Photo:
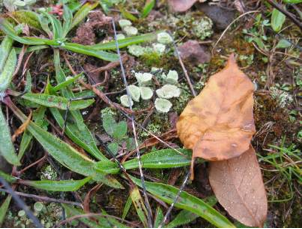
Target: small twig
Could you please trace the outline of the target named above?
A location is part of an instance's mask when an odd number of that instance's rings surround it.
[[[93,73],[97,72],[100,73],[104,71],[107,71],[119,66],[120,65],[119,61],[114,61],[116,62],[111,62],[108,64],[99,68],[95,69],[89,72]],[[122,62],[125,63],[128,59],[130,57],[126,54],[125,53],[122,57]]]
[[[256,13],[260,11],[256,10],[254,11],[249,11],[243,14],[242,14],[231,22],[223,32],[217,41],[214,45],[211,52],[212,52],[213,55],[215,49],[217,45],[228,30],[231,26],[241,18],[245,16],[246,15],[253,13]]]
[[[300,28],[301,31],[302,29],[302,23],[298,20],[290,13],[282,8],[282,6],[277,3],[275,3],[275,2],[271,0],[267,0],[268,3],[282,13],[286,16],[295,24]]]
[[[161,223],[159,224],[158,228],[162,228],[165,224],[171,212],[178,200],[188,180],[190,176],[190,170],[186,175],[186,177],[185,177],[183,182],[173,202],[170,206],[165,215]]]
[[[177,45],[176,45],[174,40],[173,39],[173,44],[177,58],[178,58],[180,64],[186,78],[187,82],[194,97],[197,95],[191,82],[190,78],[186,69],[183,62],[178,50]],[[172,35],[171,37],[173,37]]]
[[[114,216],[110,215],[106,215],[102,213],[87,213],[89,214],[85,214],[77,215],[73,216],[62,221],[55,225],[55,228],[59,227],[63,224],[69,223],[70,222],[76,219],[85,218],[95,217],[100,216],[108,218],[118,219],[117,220],[125,222],[129,224],[130,225],[137,227],[137,225],[129,221],[121,219],[121,218]],[[113,226],[115,226],[114,224]]]
[[[33,163],[29,165],[20,171],[18,171],[19,176],[20,175],[30,168],[34,166],[47,158],[48,154],[46,152],[44,156]]]
[[[64,200],[60,199],[52,198],[45,196],[41,196],[32,194],[28,194],[20,192],[16,192],[14,193],[18,196],[21,196],[27,198],[31,198],[36,199],[42,201],[48,202],[52,202],[59,203],[68,204],[81,207],[81,208],[83,207],[81,203],[69,201]],[[8,190],[4,189],[0,189],[0,191],[5,192],[10,194],[10,192]],[[19,183],[22,184],[22,183],[21,179]]]
[[[25,45],[24,44],[19,55],[18,61],[17,65],[13,74],[13,77],[15,77],[15,76],[18,72],[21,66],[25,52],[26,52],[27,46]]]
[[[17,192],[15,192],[7,182],[1,177],[0,176],[0,181],[3,185],[6,188],[4,189],[0,189],[0,191],[3,191],[9,193],[13,198],[16,202],[18,206],[24,210],[29,219],[31,219],[34,224],[37,228],[43,228],[43,226],[39,221],[35,215],[31,212],[22,199],[18,196]]]

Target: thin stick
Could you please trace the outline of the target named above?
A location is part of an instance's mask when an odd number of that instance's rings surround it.
[[[131,222],[126,220],[122,220],[121,218],[115,216],[109,215],[105,215],[102,213],[90,213],[86,214],[76,215],[66,219],[67,220],[64,220],[55,225],[55,227],[58,227],[62,225],[63,224],[68,223],[76,219],[85,218],[95,217],[100,216],[107,218],[111,218],[116,219],[120,221],[122,221],[134,226],[138,226],[137,225]],[[114,224],[113,226],[115,226]]]
[[[190,78],[186,69],[183,62],[178,50],[176,45],[174,41],[173,41],[175,52],[176,50],[176,54],[182,69],[186,78],[187,82],[194,97],[196,97],[196,95],[197,95],[193,86],[191,82]]]
[[[241,15],[232,21],[223,32],[217,41],[214,45],[211,52],[212,52],[213,55],[214,49],[215,49],[217,45],[225,34],[230,27],[241,18],[248,14],[260,12],[261,11],[256,10],[254,11],[249,11]]]
[[[171,212],[178,200],[190,176],[190,170],[186,175],[186,176],[176,196],[173,202],[170,206],[165,215],[162,221],[158,227],[158,228],[162,228],[165,224],[166,220],[167,222],[168,216],[169,216]]]
[[[137,156],[140,174],[141,181],[142,185],[144,199],[147,210],[147,215],[148,225],[151,229],[153,227],[152,222],[152,213],[146,190],[144,177],[142,167],[141,158],[137,136],[136,128],[134,120],[134,115],[132,114],[130,118],[131,118],[132,127],[135,143],[136,148],[137,152]],[[130,107],[130,110],[132,110],[131,98],[126,77],[121,55],[120,53],[119,46],[117,39],[117,35],[116,30],[114,19],[112,19],[112,24],[114,33],[114,37],[118,56],[119,56],[119,60],[123,79],[127,94]]]
[[[3,190],[5,192],[9,193],[13,198],[16,202],[18,206],[24,210],[26,214],[32,221],[37,228],[43,228],[43,226],[39,221],[35,215],[31,212],[24,202],[10,186],[2,177],[0,177],[0,181],[3,185],[6,188],[4,189],[0,189]]]
[[[46,196],[41,196],[32,194],[28,194],[20,192],[15,192],[16,195],[21,196],[27,198],[31,198],[36,199],[41,201],[50,202],[61,203],[68,204],[81,207],[82,209],[83,205],[81,203],[69,201],[64,200],[60,199],[51,198]],[[8,190],[4,189],[0,189],[0,191],[5,192],[10,194],[10,192]],[[20,180],[19,184],[23,184],[21,180]]]

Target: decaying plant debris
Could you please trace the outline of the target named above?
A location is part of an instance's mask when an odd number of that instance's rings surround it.
[[[301,22],[300,1],[288,0],[280,2],[268,1],[180,1],[176,0],[158,1],[104,1],[100,0],[86,1],[71,0],[63,1],[26,1],[4,0],[0,7],[0,138],[0,224],[5,227],[243,227],[301,227],[301,132],[299,128],[301,117]]]

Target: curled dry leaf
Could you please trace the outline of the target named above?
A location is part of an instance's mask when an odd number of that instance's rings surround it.
[[[207,84],[200,94],[190,101],[180,116],[177,125],[177,129],[178,135],[185,147],[193,150],[193,158],[200,157],[212,161],[216,161],[225,160],[240,156],[244,152],[248,150],[252,136],[255,132],[255,128],[253,116],[253,94],[254,88],[253,84],[250,80],[237,66],[234,56],[231,55],[225,68],[216,74],[211,76]]]
[[[15,132],[12,137],[12,142],[15,142],[16,138],[24,132],[29,124],[31,120],[32,115],[32,111],[30,111],[30,113],[27,119]]]
[[[230,215],[242,223],[251,227],[262,227],[266,218],[267,212],[267,201],[266,194],[259,165],[256,157],[256,153],[251,145],[250,148],[240,156],[232,159],[216,162],[210,162],[209,180],[216,197],[222,206],[227,210]]]
[[[168,3],[171,9],[176,12],[182,12],[186,11],[192,7],[197,0],[168,0]]]

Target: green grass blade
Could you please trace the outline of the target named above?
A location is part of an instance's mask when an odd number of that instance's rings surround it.
[[[140,192],[137,186],[134,186],[130,191],[130,197],[134,206],[135,206],[136,211],[139,218],[143,224],[145,228],[148,227],[147,216],[146,218],[147,213],[146,206],[145,208],[144,202],[140,194]]]
[[[179,199],[175,206],[181,209],[187,210],[196,214],[203,218],[215,226],[225,228],[233,228],[235,227],[228,219],[213,208],[202,200],[184,191],[180,195]],[[160,183],[152,182],[145,182],[146,190],[156,197],[165,202],[169,204],[172,204],[179,191],[179,189],[172,186]],[[132,177],[132,181],[141,187],[141,183],[140,179]]]
[[[4,19],[0,19],[0,29],[7,35],[12,39],[20,43],[30,45],[59,45],[56,41],[47,39],[32,37],[21,37],[15,32],[13,27],[8,21]]]
[[[7,58],[10,53],[12,47],[13,41],[10,37],[6,36],[1,43],[0,50],[0,73],[2,72],[3,68],[5,65]]]
[[[2,226],[3,222],[4,222],[7,211],[11,201],[11,197],[12,198],[10,194],[9,196],[7,196],[5,200],[2,204],[0,208],[0,226]]]
[[[81,73],[75,76],[70,79],[66,80],[66,81],[59,84],[51,89],[52,92],[56,92],[68,86],[73,83],[77,80],[82,76],[83,76],[83,73]]]
[[[99,50],[95,50],[91,48],[88,46],[72,43],[66,43],[60,47],[78,53],[86,55],[95,57],[103,60],[110,61],[117,61],[118,59],[118,55],[113,53],[109,53],[104,51]]]
[[[84,109],[90,106],[94,101],[94,99],[82,100],[78,100],[72,101],[69,99],[63,97],[51,95],[43,94],[27,93],[22,96],[22,98],[38,104],[47,107],[54,107],[63,110],[67,110],[67,109],[71,110],[75,110]]]
[[[99,159],[96,155],[102,156],[102,160],[108,161],[108,159],[102,154],[98,148],[95,140],[92,134],[87,126],[84,122],[81,114],[80,111],[76,110],[70,112],[75,122],[74,126],[68,123],[67,124],[67,135],[70,137],[76,133],[82,133],[77,137],[84,143],[77,143],[91,154],[95,156]],[[59,50],[54,50],[54,62],[56,73],[56,77],[57,83],[61,83],[66,82],[66,77],[64,72],[61,68],[60,63],[60,55]],[[67,98],[74,98],[74,95],[72,91],[71,92],[69,88],[63,88],[65,89],[61,89],[61,93]],[[57,121],[61,128],[63,127],[63,122],[59,120],[59,116],[56,117],[58,117]],[[68,131],[69,127],[73,133],[72,133]]]
[[[92,179],[89,177],[86,178],[81,180],[64,180],[56,181],[50,180],[32,181],[28,181],[26,180],[20,181],[20,183],[26,185],[31,186],[35,188],[44,190],[49,191],[68,192],[76,191],[84,185],[89,181]]]
[[[279,32],[281,30],[284,23],[286,19],[285,15],[283,13],[276,9],[273,9],[271,19],[271,25],[273,29],[275,32]]]
[[[42,14],[46,17],[47,17],[50,22],[52,26],[53,39],[59,39],[63,38],[63,28],[61,22],[56,18],[52,15],[47,12],[42,12]]]
[[[118,40],[119,48],[123,48],[128,46],[130,45],[137,44],[145,42],[149,42],[155,40],[157,36],[157,33],[150,33],[146,34],[137,36],[130,37],[123,39]],[[116,45],[115,41],[109,41],[111,42],[101,43],[98,44],[87,46],[95,50],[116,50]]]
[[[143,9],[142,10],[141,14],[141,18],[143,18],[147,17],[154,7],[155,5],[155,0],[147,0],[145,5]]]
[[[162,149],[164,150],[160,150],[152,152],[146,154],[141,157],[141,161],[143,166],[143,168],[154,168],[152,169],[159,168],[175,168],[190,165],[191,161],[192,153],[190,150],[182,149],[176,149],[182,153],[182,154],[172,149]],[[138,160],[137,158],[127,161],[123,164],[126,169],[133,169],[138,168]]]
[[[190,150],[182,149],[176,149],[180,152],[178,152],[172,149],[165,149],[156,151],[145,154],[141,157],[142,167],[145,168],[158,169],[173,168],[182,167],[190,165],[191,161],[192,153]],[[96,169],[105,173],[112,174],[117,174],[120,170],[118,166],[115,162],[107,161],[96,162],[95,167]],[[135,169],[139,167],[137,158],[127,161],[123,165],[126,170]],[[181,152],[182,154],[178,153]]]
[[[131,197],[129,196],[127,200],[123,210],[122,219],[125,219],[128,214],[129,211],[131,207],[132,203]]]
[[[94,9],[96,6],[97,8],[98,3],[92,3],[94,4],[87,2],[89,3],[84,4],[77,12],[74,16],[70,27],[70,30],[76,26],[88,15],[90,11]]]
[[[191,222],[197,218],[199,216],[191,212],[186,210],[182,210],[170,223],[165,226],[167,228],[174,228],[179,227],[183,225],[185,225]]]
[[[71,28],[73,17],[72,11],[70,10],[68,6],[64,5],[63,8],[64,12],[63,10],[63,35],[62,35],[64,39],[66,37]]]
[[[104,216],[98,216],[92,217],[98,220],[97,222],[88,218],[84,218],[84,217],[77,219],[88,226],[92,228],[115,228],[113,227],[120,228],[127,228],[128,226],[121,223],[117,220],[111,217],[105,211],[101,211]],[[65,205],[67,204],[62,204],[66,212],[68,217],[73,217],[73,216],[85,214],[85,212],[84,211],[71,206]]]
[[[159,207],[157,207],[154,221],[154,228],[158,228],[164,217],[162,209]]]
[[[84,131],[80,131],[76,123],[73,123],[67,122],[65,132],[70,139],[75,143],[84,149],[97,159],[103,161],[108,160],[98,149],[95,143],[93,138],[90,134],[90,131],[88,130],[84,127]],[[64,119],[58,109],[52,108],[50,110],[57,123],[58,123],[61,128],[63,128],[64,124]]]
[[[12,49],[9,54],[8,58],[7,58],[4,66],[0,74],[0,93],[5,91],[9,86],[10,85],[17,62],[17,58],[16,53],[14,49]]]
[[[42,29],[41,25],[39,21],[39,15],[36,13],[32,11],[26,10],[20,10],[12,12],[13,17],[16,19],[17,19],[18,22],[26,24],[33,28],[38,29],[36,30],[40,30]]]
[[[28,130],[24,130],[26,131],[23,133],[19,149],[18,155],[19,161],[22,158],[29,145],[32,140],[33,137]],[[44,117],[46,109],[46,107],[41,106],[33,112],[33,119],[34,119],[36,124],[41,127],[43,128],[43,124],[49,124],[45,121],[44,123]]]
[[[19,160],[15,152],[15,149],[11,139],[11,136],[10,131],[4,116],[2,111],[1,104],[0,107],[0,154],[4,157],[6,161],[13,165],[21,165]]]
[[[118,8],[120,11],[122,15],[125,19],[128,19],[132,21],[138,21],[138,18],[128,11],[122,6],[119,6]]]
[[[0,170],[0,177],[1,177],[8,182],[11,183],[15,182],[17,179],[16,177],[15,179],[15,177],[5,173],[4,172]]]

